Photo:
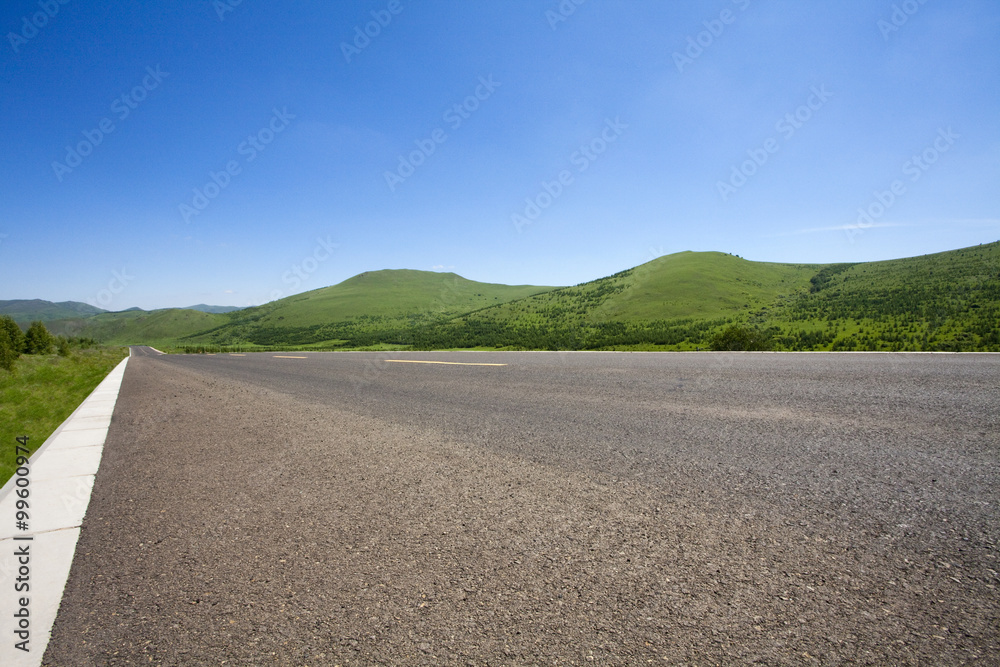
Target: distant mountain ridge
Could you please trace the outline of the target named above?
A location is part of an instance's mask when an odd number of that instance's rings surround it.
[[[89,304],[74,301],[54,302],[38,299],[0,300],[0,315],[10,315],[18,324],[26,326],[33,321],[49,322],[66,319],[84,318],[104,313],[115,312],[152,312],[171,309],[157,309],[153,311],[146,311],[137,307],[133,307],[120,311],[110,311],[93,306]],[[181,310],[192,310],[215,314],[226,313],[241,310],[240,306],[217,306],[201,304],[179,309]]]
[[[20,325],[26,325],[35,320],[48,321],[72,317],[84,317],[98,314],[108,311],[88,304],[74,301],[52,302],[39,299],[0,300],[0,314],[9,315]]]
[[[212,313],[216,314],[232,312],[242,310],[244,307],[234,306],[217,306],[202,304],[197,304],[197,305],[185,307],[184,310],[193,310],[208,313]]]

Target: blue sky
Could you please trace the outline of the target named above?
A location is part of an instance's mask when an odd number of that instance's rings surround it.
[[[594,279],[680,250],[717,250],[764,262],[864,261],[917,255],[1000,240],[1000,5],[992,0],[701,1],[619,0],[382,0],[345,2],[10,0],[0,10],[0,119],[4,149],[0,154],[0,297],[85,301],[111,310],[209,304],[244,306],[339,282],[363,271],[390,268],[452,271],[478,281],[562,285]]]

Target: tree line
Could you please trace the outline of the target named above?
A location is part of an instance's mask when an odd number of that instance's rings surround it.
[[[68,356],[71,352],[71,344],[75,342],[81,345],[92,344],[96,342],[85,338],[75,340],[62,336],[53,336],[41,321],[35,321],[30,324],[27,331],[23,331],[11,316],[4,315],[0,317],[0,368],[12,372],[15,363],[22,354],[33,355],[50,354],[56,351],[62,356]]]

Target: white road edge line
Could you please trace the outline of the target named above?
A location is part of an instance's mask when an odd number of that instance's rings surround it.
[[[15,525],[17,474],[0,489],[0,664],[12,667],[38,667],[42,661],[70,571],[82,522],[89,504],[91,492],[127,363],[128,357],[116,366],[74,412],[56,430],[30,458],[28,479],[29,531],[18,531]],[[28,652],[16,647],[25,635],[17,634],[27,622]],[[27,618],[14,616],[22,610],[24,600],[28,611]],[[14,448],[15,442],[2,442],[0,446]],[[28,550],[28,556],[18,556],[17,551]]]

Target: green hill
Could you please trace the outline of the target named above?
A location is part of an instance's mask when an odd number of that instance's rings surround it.
[[[52,333],[76,337],[93,338],[105,344],[120,345],[142,344],[155,345],[170,345],[180,338],[217,326],[226,320],[226,315],[206,313],[187,309],[164,309],[150,312],[139,310],[132,310],[114,313],[104,313],[91,317],[59,320],[46,324]]]
[[[768,305],[794,292],[809,289],[809,279],[819,271],[821,265],[798,265],[752,262],[719,252],[686,252],[665,256],[609,277],[568,288],[560,289],[481,312],[476,315],[500,320],[511,319],[550,321],[585,325],[616,321],[635,321],[680,318],[713,318],[730,315],[743,309]]]
[[[184,345],[255,345],[268,346],[349,343],[353,346],[373,345],[398,338],[397,332],[449,319],[467,312],[555,289],[539,286],[512,286],[475,282],[454,274],[411,270],[383,270],[359,274],[339,284],[295,295],[257,307],[229,313],[225,320],[210,330],[185,337],[178,342]]]
[[[233,306],[216,306],[204,304],[199,304],[182,308],[186,310],[194,310],[209,313],[216,313],[214,314],[226,313],[241,310],[243,307]]]
[[[81,302],[69,301],[56,303],[38,299],[32,300],[14,300],[0,301],[0,314],[9,315],[20,325],[26,327],[33,321],[38,320],[46,322],[67,318],[85,317],[108,311]]]
[[[434,319],[456,315],[553,289],[549,287],[500,285],[475,282],[454,274],[411,270],[384,270],[362,273],[336,285],[299,294],[258,307],[244,310],[234,316],[233,322],[253,321],[262,326],[289,327],[311,326],[318,323],[341,322],[359,318],[405,318],[413,316]]]
[[[758,311],[752,319],[762,323],[773,322],[792,334],[796,331],[818,331],[822,325],[825,339],[824,349],[903,350],[1000,350],[1000,241],[952,251],[890,261],[850,264],[828,265],[812,279],[809,293],[786,303],[769,313]]]

